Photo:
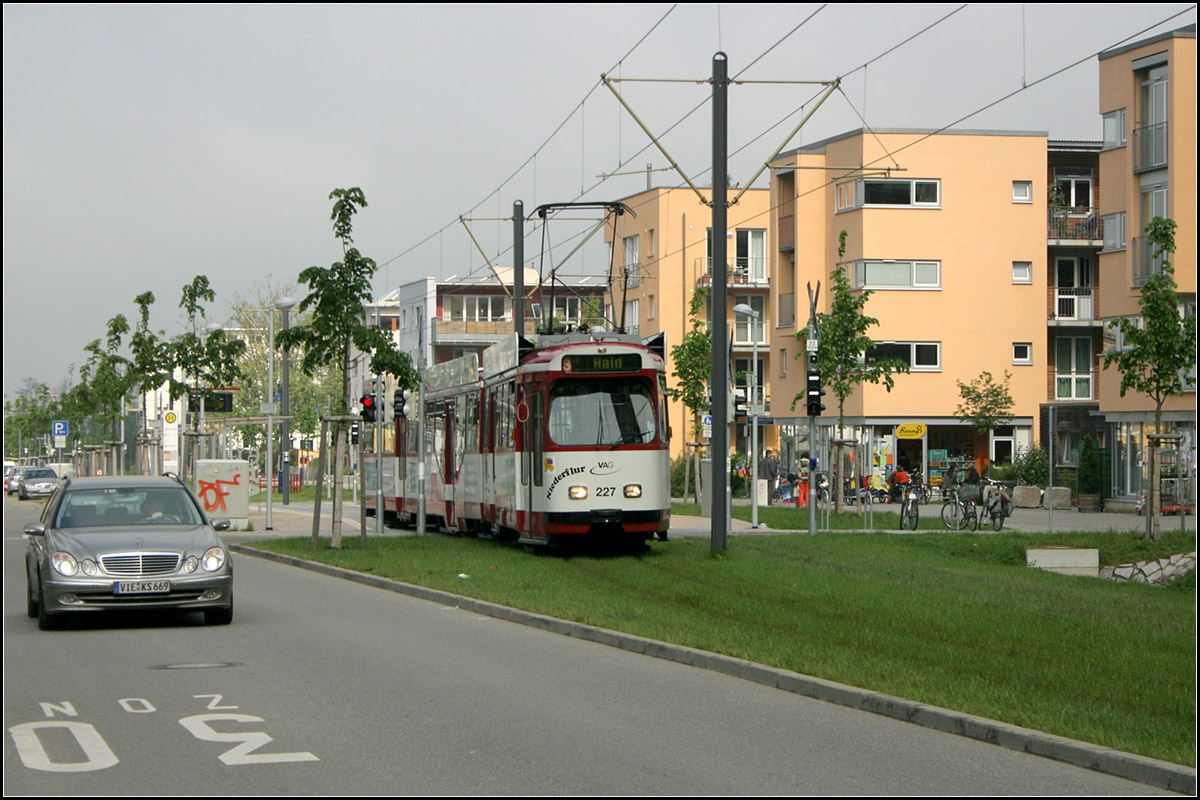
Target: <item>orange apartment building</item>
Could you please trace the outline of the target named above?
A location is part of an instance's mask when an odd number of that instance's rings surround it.
[[[627,331],[646,337],[665,331],[669,351],[690,330],[689,307],[695,291],[712,286],[711,249],[712,208],[689,188],[652,188],[621,200],[634,211],[616,218],[616,227],[606,227],[605,240],[615,248],[609,302],[611,319],[623,320]],[[737,204],[728,208],[727,253],[728,306],[725,311],[732,337],[732,356],[735,385],[745,392],[754,371],[752,363],[756,344],[758,353],[758,385],[767,393],[763,396],[769,405],[771,355],[768,345],[770,329],[780,322],[769,305],[771,249],[769,191],[761,189],[745,191]],[[685,440],[696,442],[689,413],[681,403],[670,403],[673,459],[683,453]],[[747,423],[742,416],[731,430],[730,446],[740,453],[747,450]],[[777,447],[769,416],[760,419],[760,447]],[[733,312],[734,305],[745,304],[759,313],[758,321]],[[678,383],[674,377],[668,377],[670,385]]]
[[[873,290],[864,312],[880,322],[871,332],[878,354],[907,361],[911,373],[898,375],[890,393],[881,385],[863,385],[845,401],[844,425],[837,438],[858,440],[869,462],[858,469],[887,475],[898,463],[919,468],[936,484],[945,470],[1006,460],[1038,439],[1038,407],[1046,401],[1050,359],[1047,337],[1049,162],[1045,132],[977,131],[857,130],[785,153],[772,164],[772,229],[776,231],[770,298],[776,322],[771,331],[773,397],[790,399],[805,388],[804,343],[796,338],[809,317],[807,286],[821,284],[818,312],[828,313],[831,306],[830,273],[841,264],[855,288]],[[969,383],[986,371],[1001,381],[1007,372],[1016,417],[984,440],[954,415],[961,398],[957,382]],[[809,450],[807,418],[774,415],[789,440]],[[837,399],[829,392],[818,430],[818,453],[837,420]],[[920,438],[897,437],[899,427],[922,432]],[[838,256],[840,232],[846,232],[845,254]]]
[[[1104,234],[1098,261],[1105,348],[1120,346],[1108,325],[1114,318],[1138,315],[1141,283],[1160,266],[1151,257],[1143,232],[1146,223],[1156,215],[1176,220],[1176,252],[1171,259],[1181,304],[1191,324],[1195,325],[1196,284],[1196,31],[1195,24],[1100,54],[1100,111],[1104,124],[1104,139],[1098,162],[1105,186],[1098,201]],[[1145,489],[1144,465],[1148,434],[1153,433],[1154,403],[1145,395],[1119,394],[1120,374],[1107,369],[1099,375],[1098,407],[1110,429],[1112,457],[1112,498],[1133,502]],[[1164,406],[1163,433],[1182,432],[1184,462],[1191,484],[1187,496],[1195,498],[1196,397],[1194,384],[1183,396],[1169,397]]]

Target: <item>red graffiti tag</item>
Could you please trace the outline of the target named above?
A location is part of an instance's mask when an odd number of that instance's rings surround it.
[[[198,479],[200,490],[199,494],[206,512],[221,511],[226,511],[225,497],[230,494],[221,487],[238,485],[242,474],[237,474],[233,481],[216,480],[214,483]],[[214,495],[216,499],[210,500],[209,494]]]

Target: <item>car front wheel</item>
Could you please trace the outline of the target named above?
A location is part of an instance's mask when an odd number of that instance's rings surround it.
[[[206,625],[227,625],[232,622],[233,614],[233,605],[231,599],[230,606],[223,608],[204,609],[204,620]]]

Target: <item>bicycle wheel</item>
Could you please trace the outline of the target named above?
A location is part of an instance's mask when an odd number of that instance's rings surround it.
[[[959,503],[952,500],[944,504],[941,511],[941,518],[943,523],[948,529],[956,531],[962,530],[966,521],[963,506]]]
[[[907,528],[914,531],[917,529],[919,517],[919,507],[917,502],[913,499],[908,499],[905,504],[904,519],[902,519],[902,529],[904,526],[904,521],[907,520]]]
[[[972,531],[977,531],[982,523],[984,511],[982,507],[976,507],[972,501],[967,501],[967,524]]]

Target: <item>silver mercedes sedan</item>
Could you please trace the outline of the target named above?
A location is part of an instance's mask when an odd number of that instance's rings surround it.
[[[203,612],[206,624],[229,624],[233,617],[233,581],[231,557],[215,532],[229,529],[229,519],[208,519],[194,495],[177,478],[165,476],[64,479],[47,502],[39,521],[25,525],[28,613],[45,630],[56,628],[69,614],[95,611],[169,609]]]

